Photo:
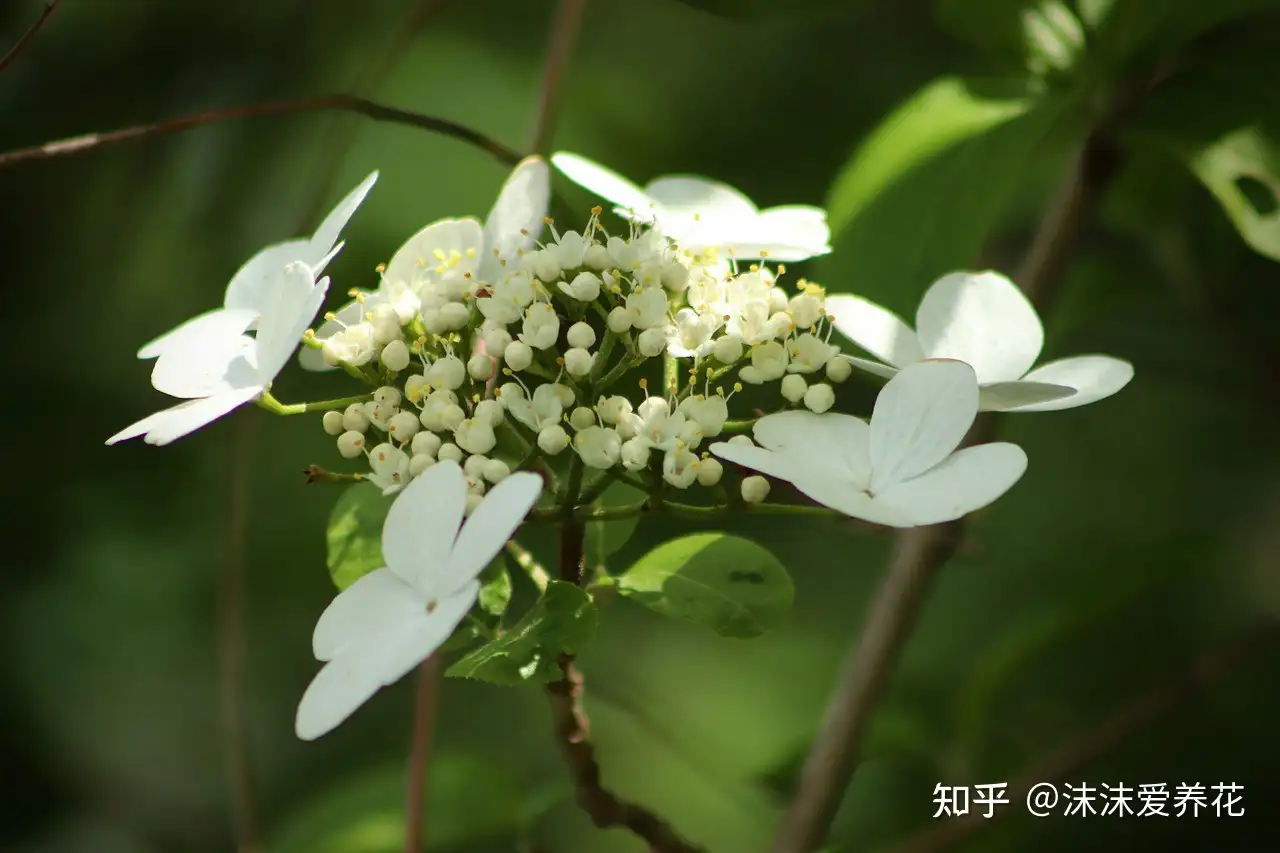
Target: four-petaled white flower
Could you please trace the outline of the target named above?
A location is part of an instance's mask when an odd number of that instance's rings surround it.
[[[287,363],[322,304],[329,282],[327,278],[315,283],[313,270],[297,261],[282,268],[264,289],[267,297],[259,310],[237,309],[219,311],[185,331],[180,345],[164,349],[152,371],[152,384],[159,391],[187,401],[143,419],[106,440],[108,445],[144,434],[149,444],[164,445],[192,432],[262,394]],[[243,334],[256,321],[256,338]]]
[[[379,174],[375,171],[342,199],[324,219],[311,238],[290,240],[264,248],[247,261],[235,274],[226,287],[223,307],[195,317],[142,347],[136,355],[142,359],[156,358],[166,351],[178,348],[189,348],[205,338],[209,331],[226,328],[225,312],[248,312],[254,316],[240,331],[256,328],[257,319],[274,297],[273,288],[281,270],[290,263],[299,262],[308,266],[317,277],[342,247],[338,240],[341,232],[375,183]],[[240,320],[230,320],[232,326]]]
[[[766,258],[781,262],[799,261],[831,252],[825,211],[813,206],[789,205],[760,210],[748,197],[729,185],[698,176],[664,176],[651,181],[642,189],[612,170],[579,155],[561,151],[552,156],[552,164],[570,180],[616,205],[616,213],[636,223],[654,224],[684,250],[719,249],[738,259]]]
[[[325,664],[303,695],[294,724],[298,737],[310,741],[334,729],[383,686],[394,683],[432,654],[446,641],[476,601],[480,587],[477,578],[517,528],[540,495],[543,480],[529,471],[511,474],[491,489],[463,524],[468,499],[466,475],[455,461],[440,461],[411,482],[392,504],[383,527],[382,552],[386,565],[361,578],[337,596],[319,618],[313,636],[314,656]]]
[[[993,272],[948,274],[935,282],[925,294],[917,310],[915,332],[893,313],[860,297],[844,294],[826,296],[826,312],[834,318],[835,329],[881,361],[842,355],[854,365],[879,376],[891,377],[907,365],[927,358],[951,358],[966,362],[974,368],[981,388],[980,409],[984,411],[1049,411],[1083,406],[1117,393],[1133,378],[1131,363],[1110,356],[1090,355],[1057,360],[1031,370],[1043,347],[1044,331],[1036,311],[1019,288],[1004,276]]]
[[[753,432],[759,447],[741,443],[714,443],[709,450],[721,458],[791,483],[812,499],[842,513],[892,527],[909,527],[950,521],[989,504],[1005,493],[1023,474],[1028,460],[1016,444],[997,442],[956,450],[978,413],[979,390],[973,369],[963,361],[927,360],[907,366],[885,385],[876,399],[870,424],[850,415],[795,410],[768,415],[756,422]]]

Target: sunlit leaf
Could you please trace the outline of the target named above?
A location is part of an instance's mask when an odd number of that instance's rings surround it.
[[[344,589],[366,574],[385,565],[381,551],[382,528],[393,498],[383,496],[380,489],[372,483],[359,483],[346,489],[333,508],[326,533],[328,570],[338,589]]]
[[[641,558],[616,580],[619,593],[657,612],[703,625],[723,636],[744,638],[756,636],[777,625],[790,614],[794,596],[792,581],[781,563],[769,550],[750,540],[722,533],[704,533],[682,537],[662,544]]]

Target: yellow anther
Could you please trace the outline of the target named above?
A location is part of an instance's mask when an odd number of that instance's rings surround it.
[[[375,272],[381,274],[385,272],[387,268],[387,264],[383,263],[380,263],[375,266]]]
[[[336,321],[337,318],[335,312],[326,312],[324,315],[324,319],[331,322]]]

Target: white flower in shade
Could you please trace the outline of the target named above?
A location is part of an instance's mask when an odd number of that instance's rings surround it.
[[[559,335],[560,319],[553,306],[546,302],[537,302],[529,306],[525,313],[521,331],[518,336],[519,340],[533,349],[547,349],[555,345]]]
[[[636,290],[627,296],[625,307],[631,327],[640,330],[647,330],[667,323],[668,299],[666,292],[660,287],[652,286]]]
[[[517,383],[505,383],[499,390],[498,399],[512,417],[536,433],[541,433],[544,429],[559,424],[565,409],[564,399],[555,383],[546,383],[535,388],[531,400],[524,387]]]
[[[343,198],[324,219],[311,238],[291,240],[264,248],[247,261],[235,274],[226,287],[223,308],[209,312],[192,319],[142,347],[137,354],[142,359],[155,358],[172,347],[188,347],[191,342],[203,340],[209,330],[204,324],[213,324],[213,329],[225,328],[219,315],[227,311],[247,311],[254,317],[241,331],[256,329],[258,316],[272,303],[275,285],[284,267],[295,262],[303,263],[317,277],[341,248],[339,241],[341,232],[379,177],[376,171]]]
[[[718,318],[709,312],[699,313],[689,308],[682,308],[677,313],[668,331],[666,352],[678,358],[701,358],[710,354],[715,346],[712,336],[720,324]]]
[[[1024,473],[1028,459],[1022,449],[1010,443],[992,443],[956,450],[977,415],[979,390],[972,367],[960,361],[928,360],[908,366],[886,384],[876,399],[870,424],[849,415],[794,410],[768,415],[756,421],[753,432],[759,447],[736,443],[714,443],[709,450],[723,459],[788,482],[814,500],[844,514],[895,527],[926,525],[953,520],[993,502],[1010,488]]]
[[[727,399],[719,393],[710,396],[698,395],[689,396],[679,404],[679,410],[688,419],[697,424],[703,437],[710,438],[720,434],[728,418]]]
[[[743,381],[752,384],[759,384],[781,378],[786,372],[789,358],[787,350],[778,341],[769,341],[765,343],[753,346],[751,352],[751,364],[740,369],[739,376]]]
[[[325,664],[302,696],[295,723],[297,736],[310,741],[334,729],[383,686],[396,682],[437,650],[449,637],[474,604],[479,592],[478,576],[501,549],[534,504],[543,486],[539,476],[526,472],[511,474],[491,489],[462,523],[468,502],[467,479],[457,462],[442,461],[425,470],[394,500],[383,526],[381,550],[387,564],[356,581],[334,599],[318,620],[313,637],[314,656]]]
[[[316,336],[322,340],[357,322],[380,304],[391,304],[405,324],[420,310],[428,330],[436,334],[458,326],[460,302],[466,294],[475,295],[481,282],[496,285],[509,277],[519,279],[518,253],[532,249],[543,227],[550,200],[550,172],[545,160],[532,156],[518,164],[506,180],[484,225],[472,217],[443,219],[426,226],[398,248],[383,272],[379,289],[365,296],[364,302],[350,302],[317,329]],[[300,361],[306,369],[321,370],[329,368],[317,349],[300,352]],[[504,299],[519,301],[525,289],[517,284],[503,288]],[[532,283],[524,280],[532,299]],[[507,309],[505,303],[497,313]]]
[[[842,355],[858,368],[888,378],[911,363],[927,358],[950,358],[965,361],[974,368],[980,387],[980,409],[984,411],[1051,411],[1081,406],[1114,395],[1132,379],[1134,371],[1130,362],[1108,356],[1092,355],[1060,359],[1031,370],[1043,347],[1044,333],[1038,314],[1019,288],[1007,278],[994,272],[961,273],[945,275],[929,287],[917,310],[915,332],[893,313],[862,298],[845,294],[827,296],[826,312],[834,318],[834,328],[880,361]]]
[[[655,225],[684,249],[694,251],[705,248],[719,248],[739,259],[766,258],[781,261],[798,261],[830,252],[826,212],[817,207],[794,205],[759,210],[749,198],[727,184],[696,176],[664,176],[650,182],[642,189],[616,173],[584,157],[562,151],[552,156],[552,164],[570,180],[618,206],[615,212],[631,221]]]
[[[790,373],[812,373],[823,369],[828,361],[839,353],[839,348],[826,343],[816,335],[807,332],[787,343],[790,359],[786,369]]]
[[[605,470],[611,468],[619,461],[622,442],[617,432],[611,428],[594,425],[576,433],[573,440],[573,446],[587,467]]]
[[[178,343],[163,350],[152,371],[152,384],[159,391],[187,401],[141,420],[106,440],[108,445],[144,434],[146,443],[164,445],[190,433],[262,394],[284,367],[319,310],[328,287],[328,278],[316,282],[311,268],[295,262],[279,271],[261,310],[237,309],[221,311],[186,332]],[[256,338],[243,334],[256,319]]]

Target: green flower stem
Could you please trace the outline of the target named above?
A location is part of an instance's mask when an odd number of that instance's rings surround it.
[[[602,391],[612,386],[626,373],[630,370],[640,365],[644,359],[639,357],[622,358],[595,386],[597,391]]]
[[[350,404],[366,402],[372,399],[372,394],[357,395],[343,398],[305,403],[289,404],[282,404],[268,392],[264,392],[256,401],[260,407],[278,415],[293,415],[314,412],[321,412],[344,408]]]
[[[732,516],[736,514],[783,517],[837,518],[842,514],[823,506],[767,503],[736,506],[732,503],[706,506],[685,504],[665,501],[656,509],[650,499],[633,504],[616,507],[581,507],[573,512],[573,519],[582,523],[597,521],[614,521],[632,518],[658,511],[665,512],[677,517],[705,520]],[[560,509],[534,510],[529,519],[535,522],[563,522],[564,516]]]
[[[663,395],[678,395],[679,391],[679,363],[677,359],[668,353],[664,353],[663,358]]]
[[[579,496],[577,503],[581,505],[591,505],[620,475],[617,468],[602,473],[586,486]]]
[[[521,546],[514,540],[509,540],[505,546],[506,552],[516,565],[528,575],[540,592],[545,592],[551,578],[549,573],[537,561],[529,551]]]
[[[749,418],[749,419],[727,420],[722,427],[722,433],[735,434],[746,434],[751,432],[758,418]]]
[[[313,463],[305,472],[308,484],[350,484],[360,482],[366,479],[364,475],[329,471]]]
[[[617,341],[617,336],[606,328],[604,338],[596,355],[588,380],[588,384],[593,390],[597,388],[601,376],[604,372],[607,365],[607,361]],[[592,401],[583,401],[589,403]]]
[[[568,451],[573,454],[569,464],[568,476],[564,490],[558,495],[558,501],[562,518],[572,520],[577,501],[581,492],[585,469],[582,459],[576,452],[571,449]]]

